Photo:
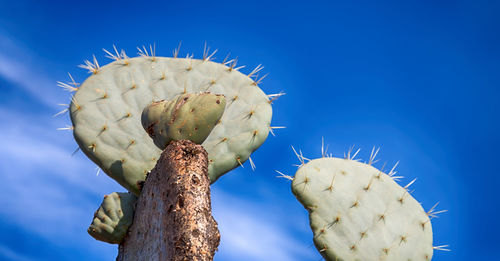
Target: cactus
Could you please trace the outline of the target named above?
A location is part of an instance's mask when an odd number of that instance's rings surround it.
[[[252,78],[263,68],[259,66],[248,75],[240,73],[234,59],[221,64],[211,61],[212,54],[205,53],[203,59],[177,58],[177,52],[171,57],[156,57],[153,50],[150,54],[144,49],[140,57],[130,58],[123,53],[109,54],[115,61],[105,66],[100,66],[95,58],[93,62],[87,61],[82,67],[87,68],[93,74],[80,86],[76,88],[62,83],[63,88],[76,92],[72,98],[69,109],[74,137],[82,151],[107,174],[131,192],[138,195],[140,183],[144,181],[147,174],[155,165],[166,140],[162,139],[159,149],[141,125],[141,115],[144,109],[154,101],[171,100],[180,95],[208,92],[226,97],[227,103],[222,117],[213,128],[201,145],[208,151],[209,162],[208,173],[212,184],[222,175],[245,162],[250,156],[265,140],[272,129],[270,125],[272,113],[271,101],[282,94],[267,96],[258,86],[260,80]]]
[[[240,73],[235,59],[221,64],[211,61],[212,56],[205,52],[203,59],[177,58],[178,50],[174,52],[174,57],[157,57],[152,48],[150,54],[144,49],[140,51],[141,57],[130,58],[115,48],[116,54],[107,53],[114,61],[102,68],[95,59],[82,65],[93,74],[80,86],[61,83],[62,88],[75,92],[68,109],[73,124],[70,128],[80,149],[108,175],[131,192],[129,193],[112,193],[105,197],[88,230],[89,234],[99,240],[120,245],[120,253],[117,260],[129,260],[129,252],[141,253],[141,236],[145,229],[133,225],[130,234],[136,235],[126,247],[126,234],[133,221],[136,202],[143,217],[160,216],[152,226],[149,218],[137,219],[143,227],[157,227],[162,231],[175,227],[177,214],[186,221],[200,213],[209,218],[200,227],[210,224],[213,229],[206,230],[203,239],[211,245],[201,252],[194,248],[191,254],[205,253],[211,259],[220,241],[217,225],[211,216],[209,186],[221,176],[249,159],[254,168],[250,155],[262,144],[274,127],[270,126],[272,114],[271,102],[282,94],[266,95],[258,86],[261,80],[252,78],[263,68],[259,66],[247,75]],[[316,248],[326,260],[431,260],[434,249],[446,250],[432,245],[433,235],[430,218],[441,212],[432,210],[426,212],[410,194],[408,188],[413,182],[404,187],[397,185],[394,168],[386,174],[372,166],[373,158],[366,164],[356,161],[349,154],[345,159],[329,157],[312,160],[306,164],[302,155],[297,154],[302,163],[294,178],[286,176],[292,180],[292,192],[308,211]],[[192,237],[188,230],[199,231],[190,220],[168,236],[188,235],[182,247],[189,248]],[[191,195],[187,214],[184,208],[186,195],[192,187],[186,188],[195,179],[199,192]],[[138,198],[140,187],[166,147],[162,159],[149,177],[142,195]],[[183,180],[169,177],[187,177],[186,169],[194,169],[195,177],[205,177],[205,182],[200,183],[197,178]],[[154,233],[150,245],[167,240]],[[156,211],[158,199],[173,202],[168,206],[164,204]],[[166,178],[168,186],[156,186],[162,177]],[[173,239],[169,247],[181,249]],[[170,195],[170,187],[176,187],[176,193]],[[157,188],[168,189],[160,193],[155,193]],[[143,248],[153,252],[155,248]],[[207,152],[208,156],[208,180],[207,175]]]
[[[431,260],[433,253],[433,238],[431,222],[429,216],[433,213],[426,213],[421,206],[409,193],[408,188],[411,183],[404,187],[399,186],[395,181],[394,168],[387,174],[371,166],[372,158],[368,164],[360,163],[349,156],[345,159],[329,157],[312,160],[306,164],[301,154],[297,154],[303,163],[296,173],[292,183],[292,191],[297,198],[309,212],[310,223],[314,236],[314,244],[321,254],[326,260]]]
[[[136,196],[130,193],[120,193],[114,192],[108,195],[105,195],[102,203],[98,210],[95,212],[93,220],[87,231],[95,239],[113,244],[119,244],[125,236],[129,227],[133,221],[135,205],[137,198]]]
[[[208,93],[201,93],[199,94],[184,94],[175,98],[171,101],[163,101],[155,102],[145,108],[142,114],[141,121],[144,128],[158,148],[163,150],[171,140],[190,140],[200,145],[208,136],[222,116],[226,105],[226,101],[224,95],[216,95]]]

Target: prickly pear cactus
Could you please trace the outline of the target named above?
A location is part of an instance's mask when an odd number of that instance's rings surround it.
[[[353,160],[327,157],[313,160],[301,166],[293,178],[292,190],[297,198],[309,212],[310,224],[314,234],[314,244],[326,260],[431,260],[433,253],[433,239],[431,223],[428,215],[421,206],[409,193],[406,188],[400,186],[388,175],[368,164],[364,164]]]
[[[98,240],[113,244],[119,244],[125,236],[128,229],[133,221],[135,206],[137,200],[136,196],[130,193],[120,193],[114,192],[108,195],[105,195],[102,203],[98,210],[95,212],[93,220],[87,231],[93,237]]]
[[[140,57],[130,58],[123,53],[111,56],[115,61],[101,68],[95,59],[83,66],[91,71],[92,75],[78,88],[72,99],[69,110],[73,125],[74,137],[82,151],[106,173],[120,184],[135,194],[139,193],[138,184],[145,179],[146,174],[154,167],[161,152],[143,128],[141,122],[141,115],[144,109],[153,102],[163,100],[171,100],[180,95],[203,92],[224,95],[227,101],[223,115],[202,144],[209,154],[209,176],[212,182],[216,181],[220,176],[245,162],[267,137],[269,132],[272,113],[269,97],[257,86],[259,81],[250,77],[260,70],[258,66],[250,75],[241,74],[235,66],[235,61],[230,61],[222,64],[210,61],[210,56],[203,59],[158,57],[144,54]]]
[[[226,101],[224,96],[205,92],[197,94],[182,94],[170,101],[164,101],[154,102],[145,108],[141,118],[142,126],[153,140],[157,147],[163,150],[171,140],[190,140],[200,145],[208,136],[222,116],[226,105]]]

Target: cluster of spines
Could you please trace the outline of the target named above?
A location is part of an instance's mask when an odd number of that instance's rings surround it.
[[[448,211],[446,210],[435,210],[439,203],[438,201],[435,205],[425,212],[428,218],[424,221],[420,221],[419,225],[422,230],[426,230],[426,226],[433,218],[437,218],[439,213],[440,214]],[[319,233],[315,237],[315,238],[320,236],[333,227],[341,222],[342,218],[340,214],[338,214],[333,217],[331,222],[326,226],[319,230]],[[291,147],[300,164],[295,164],[292,166],[301,167],[311,160],[303,155],[302,150],[296,150],[293,146]],[[381,169],[374,175],[363,189],[365,192],[369,191],[374,180],[381,181],[383,172],[387,163],[384,163]],[[357,162],[361,159],[355,159],[361,149],[359,147],[355,152],[352,145],[344,155],[343,159]],[[405,197],[413,192],[408,189],[416,180],[416,178],[403,187],[404,191],[402,195],[395,200],[400,204],[404,204]],[[387,176],[397,183],[404,177],[402,176],[394,176],[398,172],[395,170],[399,162],[398,160],[387,174]],[[376,158],[376,157],[380,149],[373,147],[369,158],[369,160],[364,164],[371,165],[379,161]],[[352,251],[356,251],[358,243],[368,235],[368,229],[360,232],[359,238],[358,242],[355,242],[348,247]],[[328,144],[326,147],[322,138],[321,151],[322,158],[334,158],[333,154],[328,154]],[[334,174],[330,183],[325,185],[324,191],[332,192],[334,188],[336,174]],[[291,181],[294,181],[294,177],[285,174],[277,170],[274,170],[279,174],[277,178],[284,178]],[[439,245],[431,247],[435,250],[446,251],[450,251],[449,245]],[[387,209],[385,212],[378,215],[378,220],[381,222],[385,222],[387,215]],[[398,244],[406,243],[408,235],[402,234],[399,238]],[[350,208],[355,208],[360,205],[359,197],[353,201]],[[304,184],[304,188],[310,181],[308,176],[306,175],[303,181],[297,184]],[[391,248],[390,246],[383,249],[382,252],[387,255],[389,254]],[[323,245],[319,252],[323,252],[328,249],[326,245]],[[318,207],[316,206],[305,206],[310,211]],[[425,260],[430,260],[429,254],[424,256]],[[339,173],[344,175],[347,173]]]

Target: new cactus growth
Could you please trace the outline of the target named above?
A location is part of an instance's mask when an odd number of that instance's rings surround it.
[[[152,103],[163,100],[172,101],[181,95],[191,95],[199,93],[210,92],[220,98],[219,108],[225,107],[222,117],[219,121],[214,121],[216,117],[201,119],[196,117],[189,120],[189,128],[194,131],[196,124],[208,123],[197,131],[201,134],[191,136],[207,150],[209,159],[208,171],[211,182],[215,181],[222,175],[245,162],[250,156],[266,139],[271,129],[270,125],[272,113],[270,97],[274,98],[280,95],[266,95],[258,86],[259,80],[253,78],[263,67],[258,67],[247,76],[239,72],[234,59],[220,64],[210,60],[212,55],[205,54],[203,59],[177,58],[177,52],[171,57],[156,57],[153,50],[149,55],[144,49],[140,57],[130,58],[123,53],[109,54],[115,61],[102,67],[94,60],[83,65],[93,74],[80,86],[68,90],[77,90],[72,99],[69,110],[73,126],[74,136],[81,150],[107,174],[131,192],[139,195],[139,185],[154,166],[167,140],[162,134],[157,147],[142,126],[141,117],[145,108]],[[180,136],[166,127],[167,135],[173,135],[174,139],[185,138],[182,128]],[[196,99],[205,102],[216,96],[202,95]],[[200,108],[199,105],[191,104],[185,108]],[[224,95],[227,102],[223,103],[220,95]],[[189,115],[189,112],[182,112],[183,117]],[[146,122],[152,120],[146,116]],[[209,131],[208,125],[214,128]]]
[[[433,253],[433,238],[431,222],[428,215],[421,206],[409,193],[408,186],[402,187],[395,182],[394,169],[387,174],[371,165],[372,160],[367,164],[359,162],[348,157],[344,159],[340,158],[326,157],[312,160],[308,163],[304,163],[304,158],[299,155],[302,164],[296,173],[292,183],[292,191],[298,199],[309,212],[310,223],[314,236],[314,244],[321,254],[326,260],[431,260]]]
[[[153,140],[157,147],[163,150],[171,140],[190,140],[198,144],[203,143],[222,116],[226,105],[225,96],[208,93],[201,93],[199,94],[184,94],[177,97],[170,101],[164,101],[154,102],[143,110],[141,119],[143,127]]]
[[[129,227],[132,223],[134,215],[134,210],[137,197],[130,193],[120,193],[114,192],[108,195],[105,195],[102,203],[98,210],[95,212],[93,220],[87,231],[93,237],[98,240],[113,244],[119,244],[124,238]]]

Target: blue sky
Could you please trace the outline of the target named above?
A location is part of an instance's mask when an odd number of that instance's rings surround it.
[[[435,252],[435,260],[498,260],[499,206],[497,193],[500,183],[496,159],[500,145],[500,90],[500,4],[493,1],[304,1],[247,1],[181,1],[108,3],[104,1],[17,1],[0,1],[0,171],[3,183],[0,196],[0,260],[13,261],[44,260],[115,260],[117,247],[96,241],[85,232],[104,194],[124,190],[103,174],[96,175],[95,166],[81,153],[70,156],[77,146],[69,132],[57,132],[57,128],[70,124],[68,115],[52,117],[69,98],[68,94],[56,86],[56,81],[67,81],[68,71],[81,83],[89,74],[76,67],[95,53],[102,65],[108,62],[101,50],[115,44],[132,55],[136,53],[136,46],[156,44],[158,55],[170,56],[174,48],[182,41],[181,54],[193,53],[200,58],[204,43],[219,50],[217,57],[220,62],[228,52],[246,66],[243,73],[262,63],[269,75],[260,87],[267,93],[287,92],[274,105],[273,125],[286,126],[252,155],[258,169],[252,172],[248,163],[221,178],[213,187],[213,211],[221,229],[222,242],[215,260],[321,260],[314,248],[306,212],[291,193],[289,181],[276,178],[275,169],[291,175],[297,169],[291,165],[297,163],[290,146],[301,149],[308,158],[319,157],[322,136],[335,156],[341,156],[352,145],[361,148],[360,157],[367,160],[372,146],[381,147],[378,159],[391,165],[399,160],[398,173],[405,176],[404,185],[416,177],[414,196],[427,210],[439,201],[439,208],[450,210],[433,221],[434,245],[450,244],[451,252]]]

